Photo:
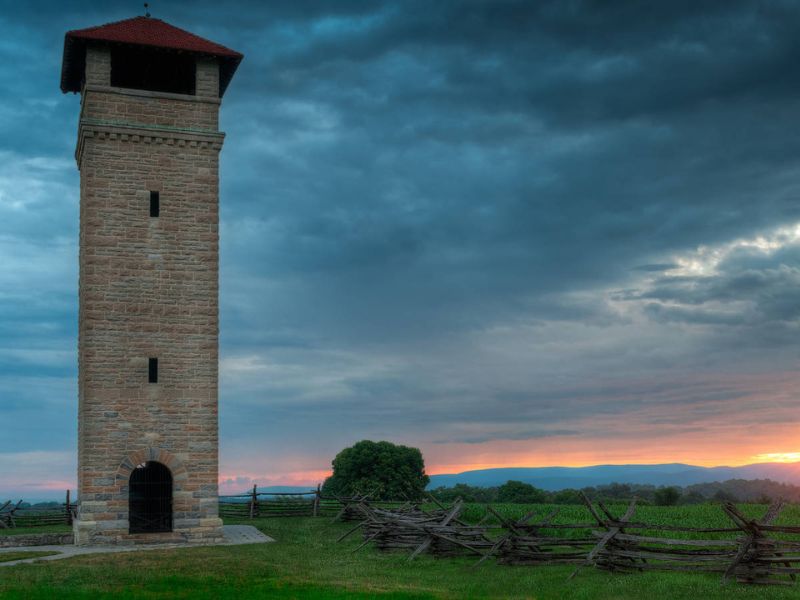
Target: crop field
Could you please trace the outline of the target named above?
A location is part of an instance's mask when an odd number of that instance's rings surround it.
[[[633,521],[644,522],[649,524],[691,527],[698,528],[730,528],[733,524],[718,504],[696,504],[679,506],[637,506]],[[594,527],[592,516],[584,505],[558,505],[550,504],[532,505],[510,504],[491,504],[492,508],[500,515],[510,520],[520,519],[531,511],[542,517],[553,510],[558,509],[558,515],[553,520],[553,524],[566,524],[585,523]],[[462,514],[466,521],[477,522],[489,514],[484,523],[493,524],[499,523],[488,511],[485,504],[467,504]],[[800,505],[786,505],[774,525],[800,525]],[[761,517],[767,510],[767,505],[751,504],[737,505],[745,515],[751,518]],[[690,539],[700,537],[709,539],[731,537],[727,534],[675,532],[674,536]],[[628,504],[607,504],[611,512],[617,516],[624,514]]]
[[[474,558],[434,558],[424,555],[409,563],[406,553],[380,553],[369,545],[353,553],[362,540],[356,534],[337,544],[335,539],[352,527],[353,523],[331,523],[330,518],[292,517],[234,521],[254,525],[275,539],[275,543],[249,546],[159,550],[78,557],[60,561],[0,568],[0,595],[3,599],[86,598],[185,598],[195,600],[226,598],[319,598],[462,599],[466,598],[589,599],[597,598],[630,599],[792,599],[800,597],[800,586],[773,587],[721,584],[719,576],[706,574],[648,572],[617,576],[594,568],[583,569],[574,580],[566,581],[573,566],[503,566],[488,561],[476,569]],[[682,507],[641,507],[635,515],[643,521],[702,527],[729,526],[719,506],[695,505]],[[531,510],[544,516],[553,506],[492,505],[504,516],[517,518]],[[580,506],[562,506],[557,520],[565,523],[590,522],[588,512]],[[779,522],[800,524],[800,508],[794,506],[786,508]],[[472,520],[480,520],[486,507],[471,504],[466,515]],[[740,506],[746,514],[757,517],[767,509],[762,505]],[[616,514],[624,508],[613,504],[609,509]]]

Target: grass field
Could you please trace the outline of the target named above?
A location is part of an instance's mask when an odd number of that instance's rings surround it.
[[[26,535],[33,533],[69,533],[72,531],[72,527],[65,524],[61,525],[52,525],[32,527],[23,528],[23,527],[18,528],[0,529],[0,536]]]
[[[473,569],[474,559],[433,559],[426,556],[407,564],[405,554],[382,554],[368,547],[354,554],[350,552],[360,541],[356,535],[337,545],[334,539],[353,524],[333,524],[326,518],[286,518],[248,521],[276,539],[276,543],[250,546],[163,550],[81,557],[53,562],[0,568],[0,599],[87,598],[185,598],[195,600],[226,598],[245,600],[252,598],[379,598],[412,599],[430,598],[631,599],[795,599],[800,597],[800,586],[784,588],[753,587],[735,584],[722,585],[717,575],[665,573],[639,573],[631,575],[612,575],[588,567],[570,582],[565,581],[573,567],[511,567],[489,564]],[[728,525],[717,506],[644,507],[636,514],[640,520],[660,519],[662,523],[704,526]],[[588,516],[581,507],[563,507],[561,519],[571,522]],[[800,523],[800,509],[792,506],[780,521]],[[525,513],[527,507],[506,506],[499,509],[510,516]],[[744,509],[753,516],[762,514],[765,507],[749,506]],[[469,507],[476,517],[483,507]]]
[[[58,554],[57,552],[51,551],[37,551],[28,551],[6,552],[0,553],[0,563],[5,562],[10,562],[23,559],[37,558],[40,557]]]

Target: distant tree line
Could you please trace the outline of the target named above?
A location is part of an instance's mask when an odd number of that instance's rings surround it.
[[[509,481],[502,485],[494,487],[481,487],[459,484],[452,487],[439,487],[429,492],[441,502],[451,502],[460,497],[468,502],[487,503],[508,503],[531,504],[541,503],[560,504],[582,504],[580,493],[584,493],[593,500],[600,500],[604,502],[627,501],[636,496],[642,503],[665,506],[729,501],[736,502],[768,503],[778,498],[791,502],[800,502],[800,486],[785,484],[766,479],[758,480],[731,479],[727,481],[691,485],[686,487],[612,483],[605,485],[555,491],[542,490],[530,484],[518,481]]]
[[[35,503],[28,502],[26,501],[22,501],[19,506],[20,509],[37,508],[59,508],[64,504],[57,501],[46,501]],[[9,497],[4,499],[0,498],[0,505],[2,505],[6,500],[11,501],[15,506],[17,501]]]
[[[618,483],[574,489],[546,491],[521,481],[509,481],[497,487],[481,487],[459,484],[452,487],[441,487],[425,492],[429,481],[421,451],[415,448],[384,441],[362,440],[338,453],[332,461],[332,475],[326,479],[322,487],[322,495],[335,497],[365,495],[375,500],[422,500],[428,492],[441,501],[451,502],[460,497],[468,502],[482,503],[555,504],[581,504],[581,491],[592,499],[605,502],[628,501],[636,496],[643,503],[657,505],[697,504],[708,502],[736,502],[767,503],[779,498],[787,501],[800,503],[800,486],[785,484],[766,479],[754,480],[735,479],[719,482],[696,484],[684,487]]]

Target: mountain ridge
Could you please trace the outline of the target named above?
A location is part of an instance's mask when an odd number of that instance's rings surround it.
[[[736,479],[767,479],[796,485],[800,484],[800,463],[757,463],[732,467],[728,466],[704,467],[682,463],[596,465],[581,467],[511,467],[475,470],[460,473],[431,475],[428,488],[449,487],[461,483],[473,486],[488,487],[500,485],[509,480],[518,480],[549,491],[571,488],[580,488],[614,483],[647,484],[659,486],[673,485],[684,487],[689,485]]]

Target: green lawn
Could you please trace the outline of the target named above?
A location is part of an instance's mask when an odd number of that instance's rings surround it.
[[[8,528],[10,529],[0,528],[0,536],[17,535],[26,535],[40,533],[69,533],[73,530],[71,526],[64,524],[57,525],[53,525],[30,527]]]
[[[52,551],[17,551],[13,552],[0,552],[0,563],[5,562],[10,562],[23,559],[27,559],[58,554],[58,552]]]
[[[409,564],[405,554],[382,554],[369,547],[350,553],[361,541],[356,535],[337,545],[334,539],[353,524],[332,524],[328,518],[288,518],[248,521],[278,541],[270,544],[247,546],[148,551],[80,557],[47,563],[0,568],[0,599],[101,598],[185,598],[195,600],[226,598],[245,600],[253,598],[385,598],[408,599],[430,598],[627,599],[704,599],[799,598],[800,587],[754,587],[737,584],[721,585],[719,576],[702,574],[652,573],[613,575],[588,567],[570,582],[565,581],[573,567],[512,567],[488,564],[473,569],[474,559],[435,559],[424,556]],[[693,507],[654,508],[647,511],[675,511],[682,520]]]

